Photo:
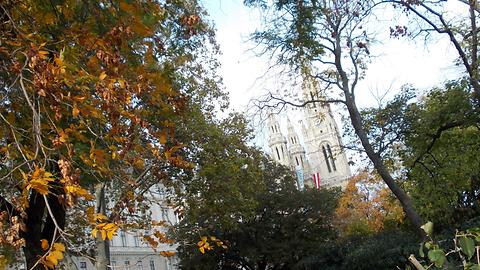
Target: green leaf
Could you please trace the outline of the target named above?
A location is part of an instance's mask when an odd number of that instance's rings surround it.
[[[428,258],[429,258],[431,262],[433,262],[436,267],[442,267],[446,260],[446,257],[444,251],[439,249],[434,249],[436,250],[430,250],[428,253]]]
[[[433,223],[430,221],[428,222],[422,226],[421,225],[421,229],[423,229],[428,236],[432,236],[431,235],[433,231]]]
[[[462,251],[470,260],[472,256],[473,256],[475,251],[475,247],[474,240],[468,237],[464,236],[459,238],[458,243]]]
[[[474,264],[472,265],[467,269],[472,270],[480,270],[480,265],[478,264]]]
[[[419,250],[419,254],[423,259],[425,256],[423,249],[424,243],[421,243],[420,246]]]

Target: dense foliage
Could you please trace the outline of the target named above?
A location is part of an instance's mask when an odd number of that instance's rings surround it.
[[[2,226],[0,241],[2,250],[18,249],[23,246],[28,269],[44,266],[54,268],[65,254],[65,246],[81,252],[76,235],[91,231],[98,245],[105,245],[119,227],[138,223],[145,226],[143,217],[131,214],[148,210],[145,194],[152,186],[170,180],[172,171],[190,168],[177,152],[182,146],[182,142],[175,138],[175,123],[189,106],[189,102],[214,98],[220,96],[215,73],[216,63],[211,56],[217,53],[212,31],[203,18],[204,13],[196,1],[77,1],[73,0],[43,1],[8,0],[0,2],[0,171],[1,175],[0,205]],[[83,226],[77,231],[71,231],[70,224]],[[105,202],[105,192],[109,193],[109,202]],[[108,262],[104,260],[100,269],[105,267]],[[207,109],[215,105],[204,103]]]
[[[223,226],[225,220],[231,220],[230,216],[222,215],[223,211],[211,212],[209,203],[200,202],[195,208],[205,208],[209,215],[200,215],[196,212],[188,213],[180,224],[177,232],[181,239],[192,239],[180,247],[181,269],[295,269],[305,256],[310,256],[318,252],[318,246],[334,239],[337,234],[333,224],[333,217],[339,190],[316,190],[298,191],[295,181],[290,172],[266,159],[262,163],[253,166],[259,166],[261,173],[256,176],[265,188],[261,190],[252,191],[244,196],[252,196],[256,203],[253,214],[248,217],[237,218],[235,223],[228,227]],[[198,246],[187,245],[194,239],[199,239],[199,235],[213,236],[222,240],[227,248],[220,248],[216,247],[211,251],[204,254],[198,250]],[[198,225],[203,229],[198,231]],[[235,184],[230,182],[234,189]]]

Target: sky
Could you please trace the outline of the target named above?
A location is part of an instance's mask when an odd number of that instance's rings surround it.
[[[457,77],[461,69],[454,65],[456,54],[446,38],[438,38],[428,44],[421,40],[413,41],[406,39],[397,39],[389,38],[389,26],[403,23],[400,18],[394,17],[393,13],[386,11],[371,24],[379,26],[379,35],[381,42],[371,45],[372,58],[368,68],[366,78],[358,84],[357,103],[360,107],[377,106],[379,97],[385,95],[384,101],[394,96],[403,84],[411,84],[421,90],[426,90],[446,80]],[[222,53],[220,60],[222,67],[220,71],[224,81],[224,86],[230,95],[232,108],[238,111],[245,112],[250,100],[261,95],[274,84],[271,77],[265,74],[270,66],[267,57],[258,57],[251,50],[254,46],[253,42],[248,42],[249,35],[257,29],[261,29],[260,15],[258,11],[244,6],[242,0],[203,0],[203,4],[210,16],[217,30],[217,41],[220,46]],[[265,144],[265,140],[260,138],[260,143]],[[334,107],[334,111],[341,110]]]

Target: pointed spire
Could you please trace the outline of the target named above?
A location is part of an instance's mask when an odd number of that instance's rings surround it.
[[[287,126],[288,132],[287,137],[288,135],[288,140],[289,144],[294,145],[300,144],[299,143],[299,139],[294,127],[292,123],[289,118],[288,116],[287,119]]]
[[[268,120],[267,127],[270,135],[276,134],[277,133],[281,133],[280,126],[274,114],[270,112],[268,116]]]

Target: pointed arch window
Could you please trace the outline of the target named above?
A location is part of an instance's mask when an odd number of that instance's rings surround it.
[[[332,153],[330,145],[327,144],[327,148],[331,163],[332,166],[334,171],[338,170],[336,168],[335,160]]]
[[[280,156],[279,152],[278,147],[275,147],[278,159],[279,160],[280,160]]]
[[[281,147],[282,156],[285,157],[285,154],[283,144]]]
[[[315,99],[313,92],[310,92],[311,97],[312,101],[316,100]],[[312,102],[312,108],[316,108],[316,103],[315,102]]]
[[[296,162],[297,166],[301,165],[299,163],[298,157],[295,157]]]
[[[330,167],[329,159],[325,146],[322,146],[323,153],[325,160],[325,162],[327,166],[329,173],[332,172],[331,165]]]

